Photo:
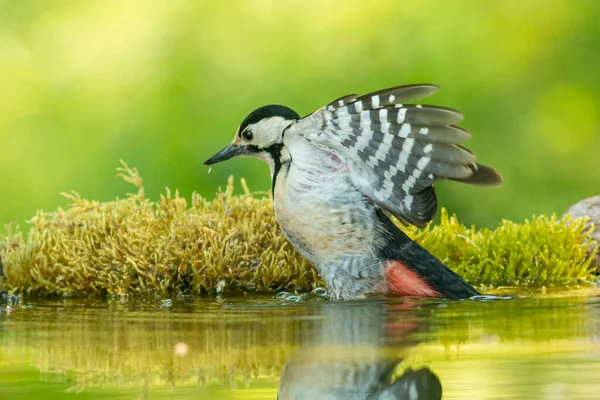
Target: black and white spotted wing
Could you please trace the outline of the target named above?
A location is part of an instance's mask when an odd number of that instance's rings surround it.
[[[464,118],[459,112],[448,108],[403,103],[428,97],[437,91],[439,87],[432,85],[411,85],[390,88],[358,97],[351,95],[338,99],[308,117],[308,124],[298,124],[297,132],[317,146],[333,153],[346,163],[352,181],[362,193],[403,222],[423,226],[433,218],[437,209],[437,201],[433,185],[435,181],[450,179],[478,185],[495,185],[501,183],[501,176],[494,169],[475,163],[474,154],[460,145],[471,137],[467,131],[456,126]]]
[[[356,94],[350,94],[341,97],[333,101],[327,106],[330,111],[336,110],[337,109],[351,102],[357,98],[359,96]]]

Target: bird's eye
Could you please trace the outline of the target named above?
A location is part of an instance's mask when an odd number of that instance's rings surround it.
[[[245,130],[242,134],[243,139],[248,140],[246,141],[251,141],[253,137],[253,132],[250,130]]]

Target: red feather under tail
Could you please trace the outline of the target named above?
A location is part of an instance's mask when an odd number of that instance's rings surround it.
[[[442,295],[432,288],[426,281],[426,280],[417,273],[408,268],[405,264],[396,260],[389,260],[385,266],[388,288],[391,292],[405,296],[424,297],[439,297]]]

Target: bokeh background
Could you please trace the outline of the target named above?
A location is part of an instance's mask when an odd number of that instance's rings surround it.
[[[480,162],[499,168],[506,182],[502,188],[476,188],[449,182],[438,184],[440,202],[465,222],[494,227],[502,217],[519,221],[534,214],[562,212],[572,203],[600,192],[600,0],[331,1],[267,0],[246,1],[158,0],[0,0],[0,224],[25,221],[39,209],[52,210],[68,203],[58,192],[75,190],[88,199],[111,200],[132,190],[114,175],[120,159],[142,171],[148,195],[156,199],[167,186],[189,197],[194,190],[210,198],[230,174],[246,178],[251,189],[266,190],[271,186],[267,165],[257,160],[239,159],[213,167],[211,174],[201,163],[231,140],[238,124],[254,108],[269,103],[286,104],[304,115],[346,93],[362,93],[405,83],[437,83],[443,89],[426,102],[456,108],[466,115],[463,126],[474,134],[468,146],[476,152]]]

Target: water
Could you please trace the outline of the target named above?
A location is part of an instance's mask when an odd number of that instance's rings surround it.
[[[251,296],[236,298],[123,299],[101,300],[64,299],[51,301],[25,300],[7,313],[5,297],[0,316],[0,399],[276,399],[280,385],[280,399],[328,399],[383,398],[393,391],[398,399],[435,399],[443,389],[443,399],[600,399],[600,288],[549,294],[527,294],[463,301],[379,299],[347,303],[329,303],[318,295]]]

